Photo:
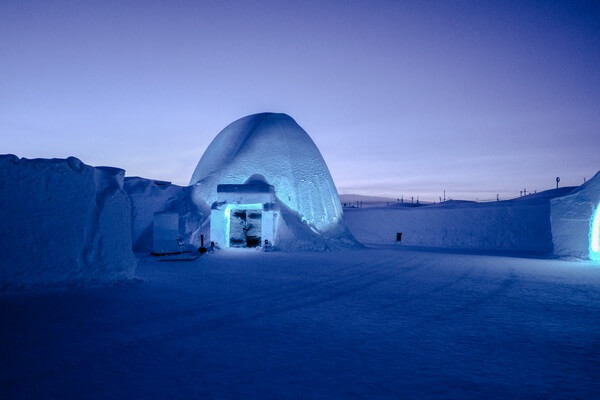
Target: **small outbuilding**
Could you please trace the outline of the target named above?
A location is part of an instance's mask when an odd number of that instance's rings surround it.
[[[153,248],[152,253],[158,255],[176,253],[182,251],[181,245],[181,235],[180,218],[178,213],[158,212],[154,213],[153,230]]]

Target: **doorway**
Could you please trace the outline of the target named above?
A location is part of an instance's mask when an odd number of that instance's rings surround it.
[[[232,209],[230,213],[229,230],[229,247],[240,248],[252,248],[261,246],[262,226],[262,210],[252,209]]]
[[[592,217],[589,237],[590,241],[589,248],[589,257],[593,260],[600,261],[600,203],[596,208]]]

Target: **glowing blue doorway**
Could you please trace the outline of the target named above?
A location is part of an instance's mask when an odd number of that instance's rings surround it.
[[[240,248],[255,247],[261,247],[262,217],[262,213],[263,205],[259,203],[255,204],[230,204],[226,205],[224,212],[226,220],[225,233],[226,247],[236,247]]]
[[[593,260],[600,261],[600,203],[596,208],[592,217],[591,224],[590,232],[589,236],[590,238],[589,257]]]

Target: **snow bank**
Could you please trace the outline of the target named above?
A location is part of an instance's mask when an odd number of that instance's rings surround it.
[[[136,262],[131,249],[131,214],[129,201],[123,189],[123,169],[101,167],[95,168],[84,164],[76,158],[60,159],[21,159],[13,155],[0,155],[0,255],[0,286],[4,292],[20,288],[44,286],[72,282],[119,279],[131,277]]]
[[[179,215],[179,228],[181,239],[186,243],[198,247],[200,239],[200,233],[208,233],[207,218],[211,210],[199,208],[192,200],[193,188],[174,185],[168,182],[158,181],[136,177],[126,177],[124,187],[131,203],[132,217],[133,250],[137,252],[150,252],[153,248],[153,222],[155,213],[175,213]]]
[[[334,228],[324,232],[317,231],[304,221],[298,212],[288,207],[277,199],[275,204],[278,214],[276,228],[276,238],[275,247],[277,250],[292,251],[326,251],[360,247],[360,245],[348,230],[345,224],[337,224]]]
[[[351,232],[362,243],[395,243],[397,232],[402,232],[401,244],[411,246],[521,252],[542,254],[551,253],[553,249],[550,222],[550,198],[561,192],[550,191],[548,195],[491,203],[457,202],[451,201],[435,205],[416,207],[401,207],[397,206],[381,208],[349,209],[345,210],[346,221]]]
[[[600,175],[599,171],[592,179],[578,188],[569,195],[551,200],[551,228],[555,254],[565,257],[590,258],[596,260],[600,260],[600,211]],[[597,221],[595,225],[593,225],[595,212]]]

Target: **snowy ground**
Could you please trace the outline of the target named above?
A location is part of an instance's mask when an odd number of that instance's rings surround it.
[[[598,398],[600,394],[600,265],[590,263],[407,250],[391,246],[346,252],[288,254],[280,253],[224,253],[205,256],[193,262],[159,262],[143,255],[136,270],[142,280],[111,287],[0,297],[0,398],[230,398],[422,398],[435,397],[486,398]]]

